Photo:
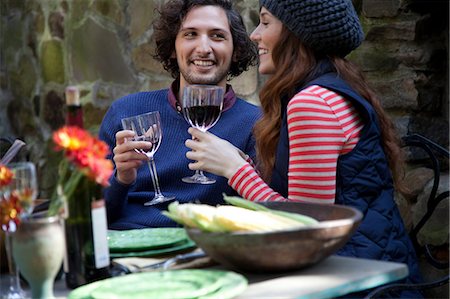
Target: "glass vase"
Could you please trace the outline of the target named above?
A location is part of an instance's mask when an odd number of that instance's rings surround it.
[[[23,276],[29,284],[31,289],[31,298],[38,299],[47,299],[54,298],[53,291],[54,280],[61,266],[63,259],[65,246],[63,229],[59,217],[47,217],[43,218],[30,217],[23,219],[17,230],[12,236],[13,255],[15,261],[20,269]]]

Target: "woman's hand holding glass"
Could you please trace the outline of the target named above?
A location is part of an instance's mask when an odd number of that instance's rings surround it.
[[[230,179],[246,162],[241,151],[229,142],[218,137],[208,132],[201,132],[200,130],[193,128],[189,128],[188,132],[193,136],[194,139],[186,140],[185,145],[192,150],[186,153],[187,158],[196,161],[189,164],[189,168],[192,170],[202,170]]]

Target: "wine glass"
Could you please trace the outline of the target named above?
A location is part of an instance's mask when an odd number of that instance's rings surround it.
[[[12,172],[14,176],[11,185],[11,189],[12,195],[14,195],[18,198],[22,208],[21,216],[22,218],[27,217],[32,213],[35,199],[37,198],[38,191],[38,187],[36,174],[36,170],[34,164],[30,162],[20,162],[18,163],[11,163],[10,166]]]
[[[20,217],[23,220],[30,215],[33,209],[33,203],[37,196],[38,191],[36,174],[36,170],[34,164],[30,162],[20,162],[16,163],[11,163],[7,165],[11,170],[13,174],[13,178],[10,184],[1,192],[0,196],[1,200],[7,200],[11,201],[13,196],[17,199],[21,208]],[[9,226],[3,226],[2,229],[5,233],[5,249],[8,263],[9,273],[9,288],[6,292],[2,294],[1,298],[6,298],[10,299],[17,298],[24,298],[24,291],[20,288],[19,270],[13,259],[12,254],[13,250],[12,245],[12,235],[16,230],[17,228],[14,222],[10,221]]]
[[[184,117],[191,126],[198,129],[203,132],[205,132],[216,124],[219,119],[223,106],[224,88],[213,85],[190,85],[185,87],[184,87],[182,100]],[[193,176],[182,178],[182,181],[187,183],[210,184],[215,183],[216,179],[207,178],[201,170],[197,170]]]
[[[175,199],[175,196],[164,196],[160,189],[158,177],[154,159],[154,155],[160,145],[162,137],[162,130],[159,111],[155,111],[135,116],[121,119],[123,129],[134,131],[136,135],[133,139],[135,141],[147,141],[152,143],[152,147],[148,149],[135,149],[135,151],[146,155],[148,159],[148,165],[150,172],[155,192],[154,198],[143,204],[146,206],[157,204]]]

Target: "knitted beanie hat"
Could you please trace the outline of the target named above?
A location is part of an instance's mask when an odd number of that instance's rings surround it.
[[[264,6],[267,9],[276,17],[283,22],[285,26],[297,36],[307,45],[314,50],[327,54],[337,55],[343,57],[359,46],[364,38],[364,34],[361,27],[358,16],[355,11],[353,6],[351,0],[260,0],[260,6]]]

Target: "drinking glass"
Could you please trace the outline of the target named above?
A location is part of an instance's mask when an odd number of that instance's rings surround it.
[[[184,117],[191,126],[198,129],[203,132],[205,132],[216,124],[220,117],[223,105],[224,89],[223,87],[212,85],[192,85],[184,87],[182,100],[183,112]],[[215,183],[216,179],[207,178],[201,170],[197,170],[193,176],[182,178],[182,181],[187,183],[210,184]]]
[[[13,173],[13,178],[10,184],[0,192],[0,200],[11,200],[12,196],[16,197],[19,202],[22,209],[20,213],[20,218],[23,220],[27,218],[31,213],[33,209],[33,203],[37,196],[38,191],[36,173],[34,164],[30,162],[19,162],[17,163],[11,163],[7,165]],[[1,298],[9,299],[20,298],[24,298],[24,291],[20,288],[19,270],[12,256],[13,251],[12,240],[12,236],[17,228],[14,222],[10,222],[8,227],[4,226],[1,228],[5,233],[5,239],[6,255],[8,263],[9,273],[9,289],[2,293]]]
[[[37,198],[38,191],[38,187],[36,174],[36,170],[34,164],[30,162],[21,162],[17,163],[11,163],[9,166],[14,175],[11,185],[11,189],[12,195],[14,195],[19,199],[22,209],[21,216],[22,218],[27,217],[32,213],[35,199]]]
[[[144,141],[151,142],[152,147],[148,149],[135,149],[135,151],[146,155],[148,159],[147,162],[150,172],[155,192],[155,196],[144,204],[145,206],[157,204],[175,199],[175,196],[164,196],[161,191],[154,159],[154,155],[158,149],[160,145],[162,137],[162,130],[159,111],[155,111],[135,116],[121,119],[123,129],[134,131],[136,135],[133,139],[135,141]]]

